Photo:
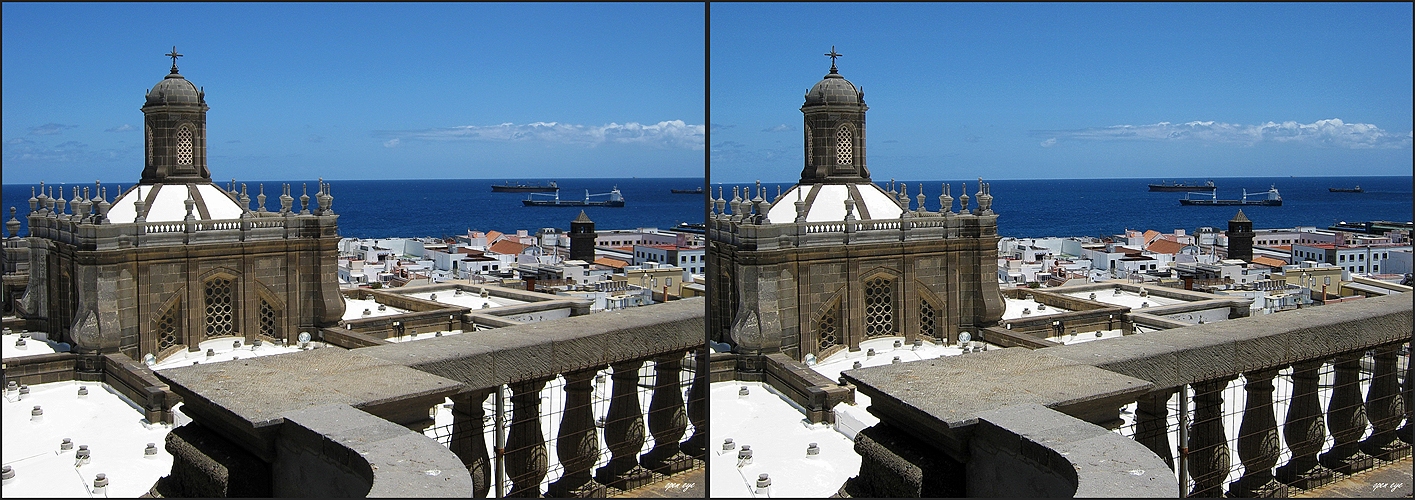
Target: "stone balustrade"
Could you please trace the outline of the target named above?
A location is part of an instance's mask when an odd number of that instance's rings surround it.
[[[194,421],[169,436],[167,446],[175,457],[173,472],[154,489],[167,496],[261,496],[316,493],[293,489],[290,460],[298,461],[300,470],[317,472],[342,485],[321,492],[354,496],[416,492],[418,496],[483,496],[494,489],[497,496],[603,496],[607,485],[629,490],[650,480],[652,471],[669,474],[689,468],[704,453],[706,369],[696,369],[686,404],[680,375],[685,354],[694,353],[694,367],[707,367],[703,346],[704,300],[687,299],[675,302],[410,342],[343,350],[333,348],[165,370],[158,374],[185,402],[184,410]],[[354,442],[335,414],[368,422],[381,429],[377,436],[384,458],[459,463],[434,475],[415,475],[364,453],[368,469],[346,452],[374,440]],[[610,456],[607,466],[594,469],[602,454],[589,399],[596,371],[612,368],[612,395],[603,432]],[[445,448],[420,433],[432,423],[428,409],[451,397],[453,421],[450,441]],[[647,411],[638,404],[639,369],[651,360],[656,374]],[[564,377],[564,408],[547,408],[540,396],[548,381],[559,377]],[[549,440],[555,444],[556,457],[564,468],[559,480],[546,484]],[[298,444],[313,432],[334,443],[322,455]],[[483,404],[491,396],[512,415],[508,424],[499,410],[488,424]],[[559,429],[542,429],[541,419],[548,412],[560,413]],[[485,433],[496,431],[500,448],[487,449]],[[647,435],[653,438],[653,448],[640,456]],[[695,434],[683,441],[690,420]],[[457,487],[430,486],[448,481]]]
[[[1393,460],[1409,455],[1410,406],[1401,394],[1411,394],[1408,364],[1403,388],[1397,371],[1400,347],[1410,341],[1412,306],[1409,296],[1393,295],[1299,310],[1037,350],[1010,348],[973,355],[846,371],[841,376],[873,400],[869,410],[882,420],[856,443],[862,458],[861,474],[847,482],[841,493],[853,496],[1081,496],[1180,496],[1180,485],[1172,467],[1183,471],[1187,496],[1287,496],[1290,488],[1311,489],[1337,476],[1366,470],[1377,460]],[[1144,454],[1108,441],[1087,442],[1096,427],[1119,428],[1119,407],[1136,401],[1133,442]],[[1166,403],[1177,393],[1188,394],[1192,417],[1182,449]],[[1064,415],[1038,415],[1031,426],[1076,428],[1075,434],[1056,433],[998,419],[1036,404]],[[1274,380],[1290,372],[1292,392],[1281,426],[1274,408]],[[1224,398],[1242,397],[1238,429],[1224,428]],[[983,459],[1012,464],[1005,478],[973,463]],[[1323,366],[1330,366],[1330,392],[1320,389]],[[1098,468],[1084,457],[1105,455],[1112,464]],[[1362,370],[1369,371],[1369,392],[1361,391]],[[1074,465],[1076,475],[1055,472],[1068,470],[1055,459]],[[1241,478],[1228,481],[1237,464],[1242,466]],[[1228,433],[1236,433],[1237,449],[1230,449]],[[1224,391],[1241,380],[1241,392]],[[1284,442],[1291,458],[1282,465]],[[1329,435],[1333,441],[1327,453],[1321,453]],[[1145,485],[1164,484],[1158,491]]]

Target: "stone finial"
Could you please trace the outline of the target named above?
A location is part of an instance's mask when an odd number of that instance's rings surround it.
[[[11,205],[10,210],[11,219],[6,222],[7,237],[17,237],[21,224],[21,223],[16,217],[16,208]]]
[[[782,192],[782,188],[780,184],[775,185],[777,189],[777,193],[774,199],[773,198],[773,203],[778,202],[781,198],[783,194]]]
[[[259,193],[256,198],[258,207],[257,208],[257,212],[263,213],[267,211],[265,204],[266,196],[263,192],[263,182],[259,186]]]
[[[952,215],[952,210],[953,196],[952,198],[949,192],[949,185],[946,183],[942,183],[942,193],[939,198],[941,207],[940,213],[945,215]]]
[[[243,212],[249,212],[251,211],[249,206],[250,198],[247,193],[247,187],[245,183],[241,183],[241,189],[239,199],[242,206]]]
[[[283,188],[282,195],[280,196],[281,208],[281,213],[287,216],[293,215],[291,208],[294,199],[289,194],[289,184],[282,184]]]
[[[718,218],[723,218],[727,216],[725,211],[726,205],[726,201],[723,197],[723,187],[719,184],[717,197],[714,201]]]
[[[309,199],[310,201],[310,197],[307,193],[307,183],[302,183],[302,195],[300,198],[301,208],[300,215],[310,215],[311,213]]]
[[[94,214],[94,222],[97,224],[102,224],[107,222],[107,214],[112,205],[106,198],[106,186],[100,190],[97,208]]]
[[[799,223],[806,223],[806,203],[803,199],[803,193],[804,189],[798,187],[797,192],[798,198],[796,202],[794,202],[795,206],[796,216],[794,222]]]
[[[959,211],[960,214],[965,214],[969,212],[968,206],[969,202],[969,197],[966,192],[966,182],[964,182],[962,190],[963,192],[958,199],[960,204]]]
[[[186,214],[183,221],[193,221],[197,219],[194,211],[196,202],[189,191],[184,203]]]
[[[142,186],[140,184],[135,188],[136,196],[134,204],[135,212],[135,216],[134,223],[144,223],[145,219],[146,205],[144,197],[142,195]]]
[[[920,194],[916,195],[918,205],[917,210],[919,214],[927,213],[925,206],[926,197],[923,193],[922,182],[919,185],[919,193]]]
[[[31,185],[31,196],[28,201],[30,206],[30,212],[34,212],[38,203],[38,199],[36,196],[35,187]]]
[[[332,203],[333,197],[331,193],[331,185],[328,183],[324,183],[323,193],[320,199],[321,214],[325,215],[329,215],[333,214],[332,207]]]
[[[898,194],[898,202],[902,210],[906,212],[910,210],[910,206],[911,200],[907,194],[907,184],[901,182],[899,185],[900,190]]]
[[[59,198],[51,200],[54,213],[60,217],[64,217],[66,202],[70,200],[66,200],[65,201],[62,186],[59,191]],[[78,188],[77,186],[73,188],[75,193],[73,197],[75,201],[78,199]]]
[[[844,201],[845,208],[846,212],[844,219],[846,221],[850,221],[857,220],[854,213],[855,205],[855,200],[847,195],[847,197]]]

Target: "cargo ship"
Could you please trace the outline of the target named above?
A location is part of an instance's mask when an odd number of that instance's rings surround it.
[[[534,184],[513,183],[509,182],[491,186],[493,192],[558,192],[559,188],[555,181],[551,181],[547,186],[541,186],[538,182]]]
[[[535,194],[529,195],[532,197],[522,201],[525,206],[560,206],[581,207],[590,206],[621,207],[625,207],[625,201],[621,193],[616,186],[611,192],[592,195],[586,190],[585,200],[561,200],[556,192],[553,199],[546,199],[538,200],[533,198]],[[606,196],[608,199],[600,200],[591,200],[596,196]]]
[[[1230,206],[1234,205],[1255,206],[1282,206],[1282,199],[1275,186],[1266,191],[1264,199],[1248,200],[1248,194],[1245,189],[1242,199],[1236,200],[1221,200],[1216,198],[1216,193],[1211,193],[1212,199],[1190,199],[1187,193],[1185,198],[1179,200],[1181,205],[1194,206],[1192,205],[1207,206]]]
[[[1202,184],[1188,184],[1167,182],[1160,184],[1148,184],[1149,192],[1178,192],[1201,191],[1214,191],[1216,187],[1211,179]]]
[[[1343,192],[1358,193],[1362,193],[1365,191],[1358,185],[1353,188],[1329,188],[1329,192]]]

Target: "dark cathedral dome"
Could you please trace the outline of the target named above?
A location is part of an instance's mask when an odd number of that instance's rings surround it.
[[[814,85],[806,95],[805,105],[850,104],[863,104],[863,94],[850,82],[837,73],[833,66],[831,72],[825,76],[823,80]]]
[[[151,89],[146,96],[146,105],[198,105],[202,103],[201,93],[195,85],[177,73],[174,67],[173,72]]]

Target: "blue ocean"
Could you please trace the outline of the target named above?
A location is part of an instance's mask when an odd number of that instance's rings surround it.
[[[467,230],[508,232],[523,228],[532,232],[544,227],[567,229],[582,208],[522,206],[527,193],[492,193],[491,185],[508,181],[544,184],[552,179],[461,179],[451,180],[332,180],[331,184],[342,237],[442,236],[464,234]],[[1224,229],[1239,207],[1181,206],[1178,201],[1185,193],[1149,192],[1146,185],[1170,179],[990,180],[1000,235],[1013,237],[1108,236],[1130,229],[1169,231],[1209,226]],[[1281,193],[1284,203],[1281,207],[1241,206],[1255,228],[1326,227],[1342,221],[1352,222],[1376,220],[1411,221],[1414,202],[1411,176],[1378,176],[1374,177],[1214,177],[1219,199],[1238,199],[1245,189],[1259,198],[1271,185]],[[626,200],[626,207],[584,207],[598,229],[669,228],[683,222],[702,222],[706,200],[703,195],[672,194],[669,189],[693,189],[704,185],[701,179],[692,178],[556,179],[562,199],[583,199],[585,192],[597,195],[618,187]],[[6,221],[9,207],[16,207],[21,220],[28,209],[30,185],[5,184],[2,192]],[[937,211],[942,181],[905,180],[912,200],[922,182],[928,211]],[[278,210],[279,182],[266,182],[267,209]],[[977,193],[977,179],[948,181],[956,198],[965,182],[970,197]],[[1332,193],[1327,188],[1348,188],[1359,185],[1365,193]],[[789,184],[763,184],[770,195]],[[260,181],[237,180],[246,183],[253,198]],[[723,184],[725,196],[730,198],[731,184]],[[711,184],[709,191],[715,198],[718,184]],[[292,194],[298,199],[301,190],[296,184]],[[1175,179],[1201,182],[1208,179]],[[313,197],[314,180],[309,183]]]

